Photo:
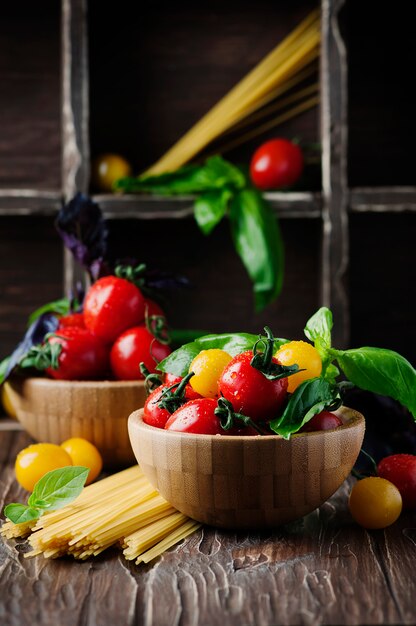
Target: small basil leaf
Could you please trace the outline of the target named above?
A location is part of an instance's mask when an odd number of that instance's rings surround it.
[[[48,505],[48,510],[54,510],[62,507],[71,502],[81,493],[89,473],[89,469],[81,466],[69,466],[50,471],[43,476],[36,484],[31,497],[32,501],[41,501],[45,503],[43,506]]]
[[[279,295],[282,287],[284,259],[283,244],[277,220],[270,206],[256,189],[244,189],[234,195],[230,209],[230,226],[235,247],[253,283],[254,291],[255,308],[257,312],[262,310]]]
[[[63,299],[56,300],[46,304],[37,309],[29,316],[28,323],[29,326],[40,317],[43,313],[52,313],[59,316],[65,315],[69,313],[71,309],[71,304],[69,298],[61,298]]]
[[[314,415],[319,413],[323,410],[341,404],[341,398],[337,387],[323,378],[313,378],[303,382],[294,392],[291,396],[285,409],[282,416],[270,422],[270,426],[273,431],[287,439],[301,428],[303,424],[309,421]]]
[[[329,364],[325,371],[324,378],[330,381],[334,382],[336,378],[340,375],[340,370],[332,363],[330,364]]]
[[[329,349],[331,346],[331,334],[333,323],[332,312],[326,307],[321,307],[308,321],[304,330],[305,335],[309,340],[314,342],[319,338]]]
[[[233,194],[229,189],[225,188],[217,191],[211,191],[201,194],[194,203],[194,215],[198,225],[202,232],[206,235],[210,234],[214,228],[226,214],[229,202]]]
[[[38,519],[41,515],[41,511],[36,509],[22,504],[16,503],[11,503],[4,508],[4,513],[7,518],[12,522],[16,524],[27,522]]]
[[[185,376],[189,371],[189,367],[193,359],[203,350],[215,348],[224,350],[233,356],[247,350],[251,350],[258,339],[257,335],[245,333],[238,333],[232,334],[226,333],[224,334],[211,334],[200,337],[194,341],[186,344],[174,351],[166,358],[158,364],[157,369],[163,372],[168,372],[178,376]],[[285,340],[276,339],[276,345],[280,342],[285,343]]]
[[[371,392],[393,398],[409,409],[416,419],[416,371],[408,361],[399,354],[391,350],[369,347],[343,351],[335,351],[338,364],[348,379],[358,387]]]

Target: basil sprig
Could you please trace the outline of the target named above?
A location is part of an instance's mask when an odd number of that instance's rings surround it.
[[[162,195],[192,194],[195,198],[194,205],[194,215],[199,228],[207,236],[225,216],[229,216],[232,239],[237,253],[241,259],[253,284],[255,310],[259,311],[279,296],[282,287],[284,263],[284,248],[276,217],[269,203],[265,201],[261,194],[251,186],[248,174],[218,155],[207,159],[203,165],[187,165],[175,171],[156,176],[144,176],[136,178],[123,178],[116,182],[115,189],[129,193],[143,192]]]
[[[77,498],[82,491],[89,473],[89,469],[81,466],[69,466],[50,471],[45,474],[35,485],[26,505],[15,503],[8,504],[4,509],[4,513],[9,520],[16,524],[30,521],[38,519],[43,513],[62,508]]]

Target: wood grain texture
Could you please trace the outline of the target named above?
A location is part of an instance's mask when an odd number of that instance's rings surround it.
[[[326,504],[303,519],[302,523],[271,531],[256,533],[221,531],[206,527],[166,553],[154,563],[141,567],[125,562],[119,554],[111,551],[92,561],[77,564],[68,559],[50,561],[40,558],[24,560],[25,543],[0,542],[0,615],[2,626],[114,626],[254,626],[340,624],[414,624],[416,620],[413,578],[416,549],[416,515],[408,513],[384,531],[365,531],[352,522],[347,509],[347,497],[349,486],[348,481]],[[25,494],[14,481],[12,466],[16,453],[30,441],[24,433],[2,432],[0,436],[0,507],[11,501],[23,501]]]
[[[59,41],[60,29],[59,2],[47,0],[36,10],[30,0],[22,0],[22,2],[3,5],[0,10],[0,107],[1,129],[0,152],[0,188],[61,189],[60,159],[61,139],[60,116],[60,94]]]
[[[129,441],[127,427],[127,419],[131,412],[143,406],[146,398],[146,393],[143,381],[58,381],[45,378],[32,378],[24,379],[14,378],[7,382],[9,395],[19,421],[28,433],[38,442],[47,442],[59,444],[72,437],[83,437],[98,447],[106,467],[128,466],[136,462]]]
[[[181,512],[198,521],[222,528],[259,530],[291,522],[311,512],[333,495],[349,474],[358,456],[363,440],[365,425],[363,415],[344,407],[338,412],[344,423],[342,427],[326,432],[305,433],[293,437],[288,441],[277,435],[260,437],[197,435],[163,430],[143,423],[143,410],[136,411],[130,415],[128,425],[131,444],[138,462],[144,473],[165,499]]]

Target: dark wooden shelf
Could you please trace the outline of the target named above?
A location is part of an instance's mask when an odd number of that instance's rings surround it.
[[[0,189],[0,216],[46,215],[53,215],[59,210],[62,204],[62,194],[59,190],[55,191],[41,191],[29,189]]]
[[[367,213],[373,213],[391,212],[395,213],[410,212],[416,211],[416,187],[358,187],[350,190],[350,210],[354,212]]]

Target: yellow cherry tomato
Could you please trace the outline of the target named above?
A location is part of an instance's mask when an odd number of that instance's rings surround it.
[[[189,371],[195,374],[190,380],[190,384],[195,391],[204,397],[211,398],[216,398],[218,395],[218,380],[225,367],[231,361],[232,356],[225,351],[220,349],[208,349],[202,351],[195,357],[190,366]]]
[[[357,482],[352,488],[349,500],[349,506],[351,514],[357,523],[368,529],[382,529],[394,523],[398,518],[402,509],[402,500],[400,492],[394,484],[387,480],[379,477],[368,477]]]
[[[12,402],[10,393],[7,381],[1,387],[1,402],[4,410],[9,417],[16,419],[17,417],[15,409]]]
[[[301,383],[308,379],[320,376],[322,369],[322,362],[318,352],[312,345],[304,341],[291,341],[281,346],[275,354],[275,356],[282,365],[290,365],[297,364],[303,371],[288,377],[288,392],[292,393]]]
[[[124,177],[131,176],[132,172],[131,166],[126,159],[119,155],[115,154],[103,154],[98,156],[93,160],[91,168],[91,180],[92,184],[97,190],[105,192],[110,192],[114,191],[113,184],[119,179]]]
[[[69,455],[61,446],[49,443],[38,443],[30,445],[18,453],[15,463],[15,467],[16,479],[23,488],[31,492],[38,480],[48,472],[59,468],[73,465],[71,458]]]
[[[86,467],[90,470],[85,484],[87,485],[94,481],[97,478],[101,471],[103,463],[100,453],[96,447],[86,439],[74,437],[67,440],[60,445],[69,455],[72,461],[73,465]]]

